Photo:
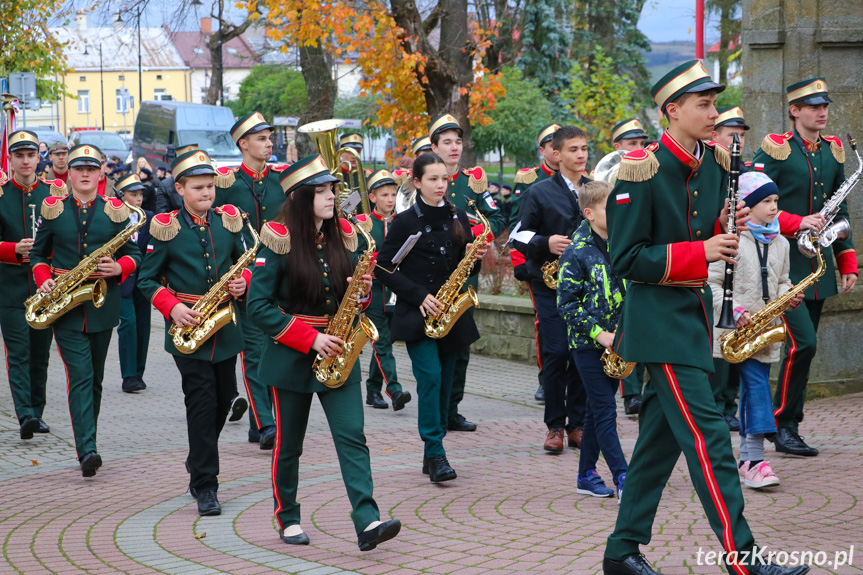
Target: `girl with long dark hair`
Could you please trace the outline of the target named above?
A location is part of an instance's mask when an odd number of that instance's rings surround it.
[[[276,515],[282,540],[289,544],[309,544],[309,539],[300,526],[300,506],[297,500],[299,462],[313,394],[317,394],[326,415],[336,449],[343,478],[353,510],[352,516],[360,550],[367,551],[396,536],[402,524],[396,519],[381,523],[378,507],[374,499],[369,454],[363,430],[363,407],[360,382],[362,373],[357,362],[342,387],[327,388],[315,378],[312,365],[317,354],[327,358],[342,353],[343,340],[325,333],[329,319],[336,314],[353,272],[352,253],[357,247],[357,232],[349,222],[335,216],[333,178],[321,155],[304,158],[287,168],[280,179],[286,198],[275,221],[264,225],[261,232],[262,249],[257,257],[248,298],[248,316],[272,341],[264,345],[259,376],[271,390],[277,431],[273,460],[273,485]],[[365,295],[371,288],[371,274],[356,279],[365,283]]]
[[[414,162],[412,174],[417,196],[414,205],[401,213],[394,219],[378,255],[376,276],[398,297],[392,327],[392,339],[404,341],[411,359],[419,397],[418,416],[419,433],[425,443],[423,469],[434,483],[455,479],[457,475],[447,459],[443,444],[447,429],[450,391],[452,387],[457,353],[478,339],[479,334],[471,314],[463,314],[446,337],[439,339],[428,338],[424,330],[426,316],[437,316],[442,310],[442,303],[434,296],[463,259],[472,237],[470,220],[465,212],[447,201],[448,182],[446,165],[438,155],[430,153],[421,156]],[[478,273],[480,265],[477,261],[471,275]],[[484,255],[485,249],[476,254],[478,261]]]

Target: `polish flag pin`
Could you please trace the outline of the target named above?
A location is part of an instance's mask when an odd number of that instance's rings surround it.
[[[621,193],[616,195],[616,202],[618,205],[623,204],[630,203],[630,194],[628,193]]]

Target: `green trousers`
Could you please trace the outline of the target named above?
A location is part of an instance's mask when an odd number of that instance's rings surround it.
[[[23,308],[14,308],[0,307],[0,323],[5,349],[7,370],[14,407],[19,422],[26,416],[41,418],[46,404],[46,384],[52,334],[51,329],[35,330],[26,323]]]
[[[682,451],[685,456],[691,479],[709,522],[726,552],[751,550],[754,544],[753,536],[743,514],[744,502],[727,425],[715,404],[706,372],[690,366],[647,363],[650,380],[645,387],[639,418],[639,434],[629,466],[615,529],[608,539],[605,556],[616,561],[639,551],[639,546],[650,542],[653,523],[663,491]]]
[[[443,440],[447,432],[448,415],[452,415],[450,397],[458,355],[451,353],[440,352],[439,341],[427,338],[405,344],[411,360],[413,373],[417,382],[418,404],[418,425],[420,437],[424,442],[424,458],[445,455]]]
[[[69,407],[77,453],[79,459],[91,451],[96,451],[97,422],[100,410],[105,363],[113,330],[88,333],[60,328],[54,328],[54,334],[67,375],[67,384]]]
[[[373,485],[369,453],[364,432],[363,404],[360,385],[354,384],[322,392],[317,394],[323,408],[335,446],[342,476],[353,511],[352,518],[357,534],[361,533],[369,524],[380,519],[379,509],[373,497]],[[299,472],[299,460],[302,453],[312,398],[314,394],[295,392],[271,387],[277,431],[273,457],[273,477],[275,514],[280,530],[301,523],[300,505],[297,499]]]
[[[645,369],[645,363],[637,363],[631,374],[627,377],[621,380],[621,386],[620,384],[622,398],[633,395],[640,395],[642,392]]]
[[[396,364],[392,349],[390,326],[393,313],[376,309],[372,310],[370,306],[366,311],[366,315],[372,320],[378,330],[379,338],[377,342],[373,342],[373,347],[366,384],[367,393],[381,393],[382,387],[386,384],[386,392],[391,398],[394,393],[402,391],[402,387],[397,378]]]
[[[713,358],[715,372],[709,376],[710,383],[717,406],[722,414],[734,416],[737,412],[737,399],[740,383],[736,365],[728,362],[722,358]]]
[[[238,313],[240,325],[244,340],[244,348],[240,355],[243,378],[246,389],[250,407],[249,412],[250,427],[260,430],[268,426],[274,425],[273,408],[272,399],[267,386],[262,383],[258,375],[263,347],[268,338],[264,334],[258,327],[249,320],[247,313],[245,301],[238,301],[234,304]]]
[[[117,328],[119,358],[122,378],[143,376],[147,359],[151,325],[151,309],[150,302],[136,286],[129,297],[121,298],[121,309],[120,322]]]
[[[803,410],[811,363],[815,356],[817,343],[817,331],[824,303],[824,300],[804,300],[802,305],[795,309],[788,309],[782,317],[786,327],[786,340],[785,355],[781,365],[777,388],[774,397],[773,405],[778,429],[787,428],[798,432],[798,425],[803,419]]]

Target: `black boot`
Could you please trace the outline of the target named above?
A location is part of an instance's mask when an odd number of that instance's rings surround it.
[[[424,459],[423,466],[423,473],[428,473],[430,477],[430,482],[435,483],[449,481],[457,478],[457,473],[449,464],[445,455],[442,455]]]
[[[83,477],[91,477],[95,476],[97,469],[102,466],[102,461],[100,455],[93,450],[80,459],[80,466]]]
[[[819,451],[807,445],[799,435],[794,430],[786,428],[780,428],[776,434],[774,440],[776,451],[795,455],[812,457],[818,455]]]
[[[38,432],[40,426],[39,419],[29,415],[25,415],[21,420],[20,425],[20,438],[23,440],[32,439],[34,434]]]
[[[367,393],[366,404],[374,408],[379,409],[387,409],[388,405],[383,398],[381,393]]]
[[[39,424],[39,428],[36,433],[40,433],[45,434],[50,433],[50,428],[46,422],[40,418],[38,418]]]
[[[391,398],[392,402],[393,410],[398,411],[404,408],[405,404],[411,401],[412,397],[410,393],[402,391],[398,391],[393,393]]]
[[[297,535],[291,536],[284,535],[284,530],[280,535],[280,537],[284,543],[291,545],[308,545],[310,541],[308,536],[304,531]]]
[[[802,565],[794,567],[786,567],[769,564],[756,564],[746,567],[750,575],[804,575],[810,571],[810,567],[807,565]]]
[[[540,384],[534,396],[535,401],[540,402],[544,402],[545,400],[545,395],[543,386]]]
[[[636,415],[639,413],[641,404],[642,402],[642,398],[640,394],[634,394],[623,397],[624,411],[626,415]]]
[[[371,530],[365,531],[359,534],[358,539],[358,546],[361,551],[369,551],[375,549],[377,545],[394,538],[400,532],[401,524],[397,518],[381,523]]]
[[[248,407],[248,401],[243,397],[238,395],[233,399],[229,413],[228,421],[232,422],[239,421],[247,411]]]
[[[146,389],[146,386],[140,378],[132,376],[134,377],[129,377],[123,378],[122,385],[122,391],[128,393],[134,393]]]
[[[256,427],[250,426],[248,433],[248,443],[259,443],[261,438],[260,432]]]
[[[461,414],[457,414],[454,416],[449,418],[448,425],[448,431],[462,431],[471,432],[477,430],[477,425],[469,421]]]
[[[740,423],[738,419],[735,415],[731,414],[729,415],[725,415],[723,416],[727,424],[730,431],[733,432],[740,432]]]
[[[260,431],[260,435],[259,446],[261,450],[269,450],[273,449],[275,443],[276,433],[276,429],[275,425],[263,427]]]
[[[607,558],[603,558],[603,575],[662,575],[653,569],[642,554],[636,553],[625,557],[624,559],[618,561]]]
[[[217,498],[217,493],[215,488],[203,488],[197,491],[197,503],[199,515],[204,516],[212,516],[221,514],[221,507]]]

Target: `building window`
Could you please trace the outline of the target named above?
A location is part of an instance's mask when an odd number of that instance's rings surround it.
[[[89,90],[80,90],[77,92],[78,98],[78,113],[85,114],[90,114],[90,109]]]
[[[162,80],[162,75],[157,75],[156,78],[156,80]]]
[[[125,79],[124,74],[120,74],[118,77],[119,82],[120,81],[124,81]]]
[[[166,93],[165,89],[154,89],[154,100],[159,101],[168,101],[173,100],[172,96]]]
[[[117,89],[115,98],[116,102],[116,112],[121,114],[125,114],[129,111],[128,104],[128,100],[126,97],[127,92],[124,93],[124,89]]]
[[[85,82],[86,80],[86,76],[80,76],[80,82]]]

